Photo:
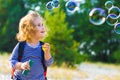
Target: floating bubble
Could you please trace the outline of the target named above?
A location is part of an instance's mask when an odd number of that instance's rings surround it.
[[[48,10],[52,10],[53,9],[52,2],[53,1],[49,1],[46,5],[46,7]]]
[[[65,8],[69,11],[74,11],[77,6],[77,3],[73,1],[68,1],[65,6],[67,7]]]
[[[109,14],[106,18],[106,23],[111,26],[114,26],[118,21],[118,19],[117,19],[115,14]]]
[[[89,14],[89,19],[92,24],[96,25],[100,25],[104,23],[105,22],[105,18],[106,14],[105,15],[105,10],[101,8],[95,8],[91,10]]]
[[[58,1],[60,0],[53,0],[52,2],[52,6],[56,8],[59,7],[60,2]]]
[[[118,34],[120,34],[120,23],[116,23],[118,24],[115,24],[114,28],[114,32]]]
[[[113,6],[113,2],[112,1],[109,1],[105,2],[105,6],[108,10],[109,9]]]
[[[116,6],[111,7],[108,11],[108,14],[115,14],[117,18],[118,18],[120,14],[120,9]]]

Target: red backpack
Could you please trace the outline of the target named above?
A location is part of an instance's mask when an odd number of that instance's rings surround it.
[[[19,42],[18,55],[18,61],[20,62],[22,58],[24,49],[26,42],[24,41],[20,42]],[[46,73],[47,75],[47,66],[45,66],[44,59],[45,61],[44,56],[44,52],[42,48],[41,46],[41,48],[42,52],[41,50],[42,54],[42,62],[44,70],[44,72],[45,80],[47,80]],[[12,68],[11,75],[11,79],[13,79],[15,70],[16,69]],[[41,42],[40,40],[40,44],[43,45],[44,43],[45,42]]]

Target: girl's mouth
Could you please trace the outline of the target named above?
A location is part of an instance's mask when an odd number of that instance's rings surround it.
[[[41,31],[40,33],[45,33],[45,31]]]

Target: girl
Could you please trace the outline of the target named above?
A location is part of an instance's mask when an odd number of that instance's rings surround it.
[[[36,12],[32,12],[30,13],[29,13],[20,20],[19,27],[19,31],[16,36],[17,36],[17,40],[19,41],[18,43],[13,50],[13,51],[10,58],[10,63],[13,69],[15,70],[13,80],[45,80],[44,72],[44,68],[42,62],[42,51],[41,51],[43,47],[44,53],[44,60],[45,66],[50,66],[53,62],[53,58],[51,57],[50,50],[50,44],[48,43],[44,43],[42,46],[40,41],[44,38],[46,34],[46,30],[43,24],[42,19],[38,13]],[[19,45],[21,41],[24,41],[25,43],[22,59],[19,62],[18,57],[18,53]],[[27,75],[23,75],[22,72],[25,70],[29,70],[29,73]],[[33,64],[31,68],[28,61],[31,60],[33,61]]]

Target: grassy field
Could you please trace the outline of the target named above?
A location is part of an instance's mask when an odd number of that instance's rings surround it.
[[[60,67],[54,66],[48,68],[48,74],[47,72],[48,80],[120,80],[120,65],[111,64],[95,63],[83,62],[85,63],[81,63],[80,66],[79,64],[77,68],[72,69],[64,67]],[[0,55],[0,74],[2,74],[6,75],[10,73],[10,68],[9,59],[10,55],[6,54],[2,55]],[[4,80],[10,80],[8,79],[1,79]]]

